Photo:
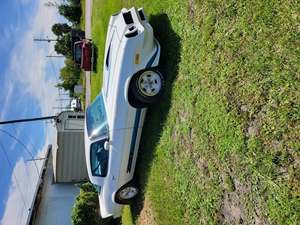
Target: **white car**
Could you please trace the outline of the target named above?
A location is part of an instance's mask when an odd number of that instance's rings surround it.
[[[158,66],[160,54],[160,45],[153,35],[153,30],[146,17],[142,8],[137,10],[134,8],[128,9],[123,9],[118,13],[111,16],[108,28],[104,60],[103,79],[103,85],[100,93],[87,109],[86,113],[85,128],[85,151],[87,168],[90,181],[96,186],[99,194],[100,212],[102,218],[112,217],[115,218],[121,216],[123,204],[129,204],[130,200],[137,195],[138,189],[132,181],[135,168],[141,134],[147,107],[158,100],[161,95],[164,84],[163,76],[155,68]]]

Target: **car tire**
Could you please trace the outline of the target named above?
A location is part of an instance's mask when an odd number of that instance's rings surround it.
[[[129,184],[123,186],[116,192],[115,199],[116,203],[121,204],[130,204],[132,200],[133,199],[138,195],[139,191],[139,190],[133,183],[129,183]]]
[[[163,75],[158,71],[154,69],[149,69],[141,71],[140,72],[134,75],[130,83],[130,91],[136,101],[140,103],[141,106],[145,107],[152,104],[156,103],[160,98],[165,84],[165,81]]]

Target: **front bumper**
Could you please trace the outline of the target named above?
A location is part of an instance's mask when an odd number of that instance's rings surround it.
[[[110,217],[117,218],[121,216],[122,214],[123,205],[118,204],[113,201],[113,197],[111,198],[108,197],[104,198],[103,199],[103,195],[99,194],[98,196],[100,208],[100,214],[102,218],[106,218]]]

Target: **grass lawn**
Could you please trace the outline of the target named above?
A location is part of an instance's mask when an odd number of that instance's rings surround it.
[[[300,218],[300,90],[300,28],[300,5],[292,1],[259,0],[249,1],[160,0],[145,1],[139,0],[93,0],[92,35],[98,49],[97,71],[92,75],[92,99],[97,95],[101,87],[103,56],[107,26],[110,15],[122,7],[143,6],[147,15],[162,46],[160,69],[166,77],[166,90],[161,102],[149,109],[143,132],[136,174],[143,193],[129,212],[127,207],[122,224],[141,224],[145,215],[152,218],[152,223],[164,225],[201,224],[299,224]]]
[[[86,8],[85,10],[86,6],[86,0],[82,0],[79,2],[81,2],[82,16],[81,14],[80,23],[80,27],[84,32],[85,28],[85,14]]]

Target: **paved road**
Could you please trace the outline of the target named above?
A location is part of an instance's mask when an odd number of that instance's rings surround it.
[[[85,22],[85,32],[86,38],[92,39],[91,30],[91,23],[92,5],[92,0],[86,0],[86,5]],[[86,80],[86,85],[85,102],[85,107],[86,107],[90,104],[91,98],[91,90],[90,86],[91,82],[90,76],[91,78],[91,72],[85,72]]]

